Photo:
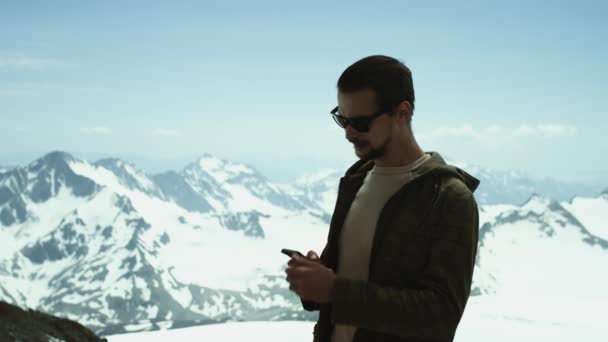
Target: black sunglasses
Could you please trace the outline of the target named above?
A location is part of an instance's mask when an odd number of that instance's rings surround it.
[[[347,118],[339,114],[338,113],[338,106],[336,106],[330,113],[335,121],[340,127],[345,128],[349,125],[359,132],[368,132],[370,127],[371,122],[378,117],[386,113],[390,112],[386,110],[380,110],[370,116],[362,116],[350,118]]]

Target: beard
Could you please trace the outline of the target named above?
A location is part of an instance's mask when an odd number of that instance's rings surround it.
[[[375,159],[379,159],[386,155],[389,145],[391,141],[391,136],[388,136],[381,146],[376,148],[372,147],[369,143],[358,140],[350,141],[355,145],[356,149],[356,153],[358,157],[362,160],[367,161]],[[359,148],[356,147],[359,146]]]

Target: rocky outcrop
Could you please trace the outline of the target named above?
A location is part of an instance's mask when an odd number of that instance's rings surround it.
[[[82,325],[74,321],[68,319],[56,317],[48,314],[30,309],[26,311],[16,306],[0,301],[0,341],[54,342],[64,341],[65,342],[107,342],[107,340],[102,338],[97,337],[94,333]]]

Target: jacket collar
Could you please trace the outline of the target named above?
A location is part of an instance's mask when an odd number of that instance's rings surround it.
[[[448,165],[440,154],[434,151],[425,152],[431,155],[431,158],[416,168],[411,171],[414,179],[432,174],[451,174],[461,179],[471,192],[475,191],[479,185],[480,181],[465,171],[453,165]],[[371,171],[375,164],[373,160],[359,160],[352,165],[346,172],[344,179],[348,181],[362,181],[370,170]]]

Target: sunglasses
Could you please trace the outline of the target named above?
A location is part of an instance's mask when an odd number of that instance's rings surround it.
[[[335,121],[341,128],[345,128],[350,125],[351,127],[360,132],[368,132],[371,124],[373,120],[382,115],[390,112],[385,110],[380,110],[370,116],[361,116],[357,117],[349,118],[343,116],[338,113],[338,106],[336,106],[330,113]]]

